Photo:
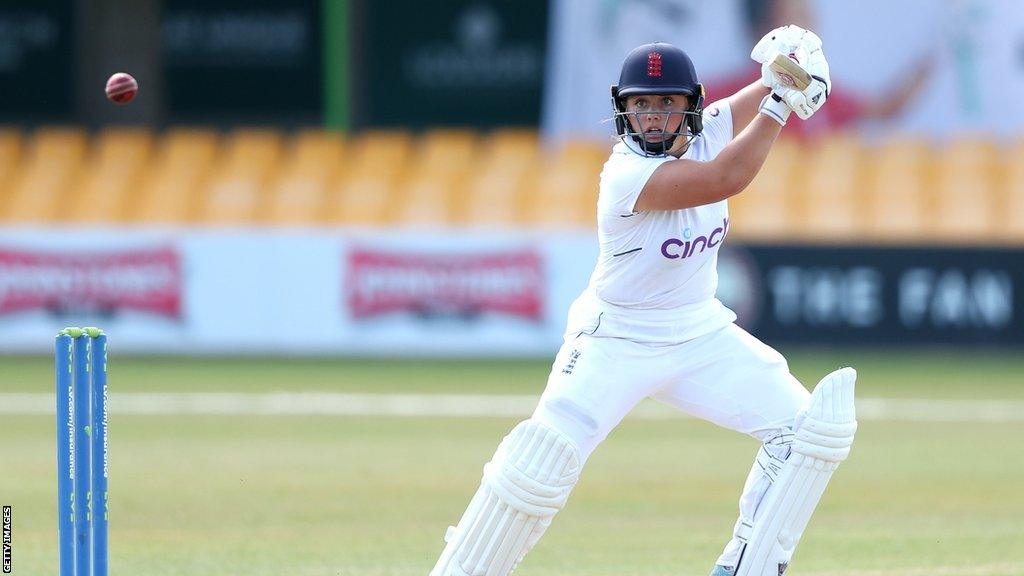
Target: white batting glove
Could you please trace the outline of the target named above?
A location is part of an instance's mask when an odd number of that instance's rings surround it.
[[[803,120],[810,118],[813,114],[823,106],[827,98],[828,94],[824,82],[816,80],[804,91],[799,91],[795,89],[785,89],[781,94],[783,101]]]
[[[831,84],[829,67],[822,50],[822,40],[814,33],[794,25],[777,28],[765,35],[752,50],[751,57],[762,64],[762,84],[768,87],[802,119],[806,120],[823,106],[831,89]],[[811,84],[802,91],[794,88],[791,77],[781,76],[770,67],[771,62],[780,53],[790,59],[811,76]]]
[[[820,47],[805,55],[798,56],[795,60],[811,77],[811,84],[807,88],[801,91],[787,86],[773,85],[773,91],[777,91],[783,99],[803,121],[811,117],[826,101],[831,89],[829,66]],[[782,79],[777,74],[773,73],[776,82],[781,82]],[[762,75],[767,65],[763,65]],[[799,58],[801,56],[805,59],[802,61]]]
[[[780,125],[785,126],[792,109],[786,101],[778,94],[774,92],[763,98],[758,111],[779,123]]]
[[[822,46],[821,40],[817,35],[810,31],[795,25],[787,25],[775,29],[766,34],[752,49],[751,58],[757,62],[763,64],[772,60],[777,53],[782,53],[787,55],[800,49],[803,53],[808,54]]]

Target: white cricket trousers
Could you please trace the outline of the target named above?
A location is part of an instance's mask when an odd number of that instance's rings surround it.
[[[592,336],[587,334],[567,338],[556,357],[546,387],[533,417],[558,429],[575,441],[585,460],[599,444],[642,399],[650,397],[670,405],[692,416],[762,439],[758,433],[792,427],[795,415],[810,393],[791,375],[783,356],[733,323],[714,332],[679,344],[646,344],[618,338]]]
[[[638,343],[627,339],[584,334],[568,336],[555,358],[546,388],[532,417],[568,435],[581,451],[581,458],[584,462],[599,444],[642,399],[650,397],[670,405],[687,414],[754,437],[764,443],[740,497],[740,515],[734,535],[717,563],[734,566],[744,541],[743,533],[752,523],[756,509],[772,480],[762,473],[762,459],[781,461],[788,457],[795,417],[810,393],[792,376],[782,355],[733,323],[711,333],[676,344]]]

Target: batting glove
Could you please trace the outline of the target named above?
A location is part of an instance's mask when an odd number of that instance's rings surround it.
[[[779,95],[802,120],[806,120],[822,107],[830,94],[831,84],[829,66],[820,47],[804,56],[804,60],[794,59],[811,77],[811,83],[802,91],[790,86],[788,78],[784,79],[776,73],[769,70],[773,76],[772,90]],[[764,64],[762,70],[762,77],[768,65]]]
[[[766,34],[752,49],[751,58],[761,64],[771,61],[777,53],[788,54],[799,51],[808,54],[822,47],[821,39],[817,35],[810,31],[795,25],[787,25],[775,29]]]
[[[805,120],[810,117],[823,106],[831,90],[831,83],[829,66],[823,52],[821,39],[812,32],[794,25],[777,28],[764,36],[755,46],[751,53],[751,58],[762,64],[761,71],[761,81],[763,85],[772,89],[772,93],[789,106],[800,118]],[[786,56],[811,76],[811,83],[803,90],[796,89],[792,77],[772,70],[771,63],[778,53]],[[763,101],[762,108],[767,104]]]

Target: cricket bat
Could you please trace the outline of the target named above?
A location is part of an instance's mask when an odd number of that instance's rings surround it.
[[[810,74],[806,71],[795,61],[783,54],[779,52],[768,66],[776,75],[781,83],[801,91],[805,90],[810,84],[812,80]]]

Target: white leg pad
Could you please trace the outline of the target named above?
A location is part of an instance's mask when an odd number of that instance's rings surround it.
[[[758,508],[750,536],[735,571],[735,576],[782,576],[817,504],[833,473],[840,463],[848,457],[857,427],[854,403],[854,387],[857,373],[851,368],[843,368],[828,375],[819,382],[797,419],[797,426],[791,454]]]
[[[517,425],[503,440],[491,461],[484,468],[483,480],[457,527],[450,527],[445,538],[447,544],[430,576],[507,576],[535,544],[550,524],[553,517],[565,504],[572,489],[578,480],[581,467],[580,453],[574,444],[560,432],[544,424],[528,420]]]

